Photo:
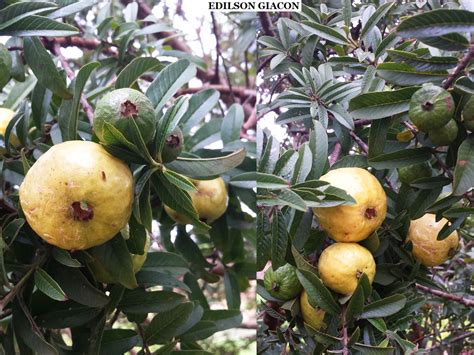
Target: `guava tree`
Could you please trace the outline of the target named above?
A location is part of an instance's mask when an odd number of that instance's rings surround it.
[[[0,34],[7,42],[0,46],[0,85],[1,183],[0,210],[1,236],[0,347],[2,353],[45,354],[200,353],[206,353],[201,341],[220,331],[241,326],[241,293],[249,288],[255,269],[255,195],[252,189],[255,171],[254,112],[255,93],[252,89],[252,37],[248,35],[253,26],[253,18],[232,16],[232,28],[219,16],[209,16],[217,46],[207,59],[194,55],[183,36],[173,28],[171,18],[179,11],[160,4],[164,18],[155,18],[151,2],[141,1],[8,1],[0,3]]]
[[[259,49],[260,101],[258,107],[257,184],[258,224],[257,249],[259,330],[258,345],[260,353],[340,353],[345,354],[468,353],[473,335],[471,278],[472,274],[474,157],[471,65],[474,57],[471,35],[474,30],[474,14],[471,1],[304,1],[302,13],[260,14]]]

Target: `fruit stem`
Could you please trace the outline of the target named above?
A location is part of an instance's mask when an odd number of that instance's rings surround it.
[[[342,353],[344,355],[349,355],[350,353],[348,347],[349,339],[348,334],[348,330],[346,317],[347,309],[347,303],[343,305],[342,314],[341,312],[342,332],[342,346],[343,344]]]

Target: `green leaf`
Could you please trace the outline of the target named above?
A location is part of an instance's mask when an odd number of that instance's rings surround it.
[[[364,311],[359,317],[364,319],[369,318],[376,318],[385,317],[394,314],[399,311],[405,306],[406,302],[406,297],[400,294],[396,294],[386,298],[376,301],[364,307]]]
[[[291,182],[292,184],[296,184],[305,181],[311,170],[312,161],[313,161],[312,157],[312,153],[309,147],[309,143],[305,143],[300,146],[298,153],[298,158],[295,164],[293,171]]]
[[[216,325],[217,329],[221,331],[224,330],[238,327],[242,322],[243,317],[239,310],[205,310],[203,315],[202,320],[211,321]]]
[[[371,15],[363,27],[360,33],[360,38],[365,39],[365,38],[369,33],[377,24],[380,20],[386,16],[394,4],[393,2],[388,2],[384,4],[379,6],[375,12]]]
[[[303,21],[299,23],[303,28],[311,33],[316,35],[320,37],[335,43],[345,45],[347,44],[347,40],[345,36],[339,31],[334,28],[324,25],[311,21]]]
[[[55,264],[50,270],[51,275],[65,293],[69,299],[73,300],[81,304],[92,307],[104,307],[109,302],[109,298],[104,293],[100,291],[92,285],[78,268],[69,268],[59,264]]]
[[[449,74],[445,71],[431,71],[421,72],[407,64],[401,63],[386,62],[378,65],[377,68],[377,74],[386,81],[399,86],[409,86],[418,85],[429,82],[436,83],[442,82]]]
[[[348,324],[361,314],[364,308],[364,293],[363,286],[359,283],[351,297],[346,310],[346,322],[348,322]]]
[[[152,102],[156,112],[160,111],[168,100],[172,98],[179,88],[190,81],[196,74],[196,66],[185,59],[181,59],[176,62],[169,65],[159,72],[159,73],[147,89],[146,94]]]
[[[181,119],[182,130],[185,135],[188,135],[191,129],[197,125],[205,116],[207,114],[215,107],[219,100],[220,94],[217,90],[213,89],[206,89],[193,94],[189,101],[188,109]]]
[[[256,177],[257,184],[257,188],[264,189],[282,189],[289,188],[289,182],[286,180],[280,177],[275,175],[257,172]]]
[[[34,36],[53,37],[62,37],[71,36],[79,34],[79,30],[75,27],[68,24],[63,23],[41,16],[32,15],[18,21],[0,31],[0,34],[4,36],[30,37]]]
[[[267,215],[261,210],[257,213],[257,270],[262,270],[265,266],[270,258],[271,254],[271,239],[268,233],[270,223]]]
[[[123,354],[125,353],[134,347],[139,343],[140,339],[138,335],[134,330],[126,329],[106,329],[102,335],[100,351],[100,355],[117,354]]]
[[[233,104],[229,109],[226,114],[222,122],[221,137],[224,145],[240,139],[240,133],[242,126],[244,122],[244,114],[243,107],[237,104]]]
[[[240,309],[241,300],[240,297],[240,290],[239,281],[237,275],[234,270],[229,268],[225,268],[224,277],[224,283],[226,299],[228,309]]]
[[[200,179],[212,177],[224,174],[238,166],[243,162],[246,156],[246,150],[242,148],[228,155],[212,158],[199,159],[191,158],[179,158],[170,163],[166,164],[166,167],[174,171],[189,177]]]
[[[168,179],[169,183],[170,182],[177,187],[183,190],[190,192],[196,192],[197,190],[194,184],[186,177],[185,176],[175,172],[167,169],[163,171],[164,176]]]
[[[137,57],[132,60],[118,75],[115,84],[116,89],[120,88],[124,88],[131,87],[140,76],[147,72],[161,70],[162,66],[161,62],[157,59],[153,57]]]
[[[398,35],[405,37],[412,37],[419,38],[440,36],[451,33],[468,32],[474,32],[474,13],[470,11],[458,9],[437,9],[432,11],[424,12],[415,16],[411,16],[401,22],[397,29]]]
[[[385,347],[371,346],[360,343],[356,343],[351,347],[354,349],[365,355],[393,355],[395,352],[395,348],[391,347]]]
[[[435,37],[420,38],[419,40],[423,43],[432,47],[438,48],[443,50],[452,51],[463,51],[469,47],[469,41],[462,35],[458,33],[452,33],[444,35]]]
[[[156,271],[160,272],[169,273],[173,275],[183,275],[188,272],[188,262],[179,255],[174,253],[164,252],[150,252],[147,256],[146,260],[142,268],[142,270]]]
[[[455,67],[458,62],[458,58],[453,56],[431,57],[427,57],[418,55],[414,53],[398,50],[387,50],[387,51],[392,59],[397,62],[403,62],[421,71],[433,71],[450,69]]]
[[[90,252],[95,259],[95,262],[99,263],[112,277],[114,281],[119,283],[128,288],[133,288],[137,287],[137,284],[133,270],[130,252],[124,239],[121,234],[117,234],[114,238],[103,244],[90,249]]]
[[[454,171],[453,191],[453,195],[461,195],[465,193],[474,186],[474,135],[471,134],[467,139],[462,142],[458,150],[458,155],[456,165]]]
[[[400,39],[401,38],[397,36],[395,32],[392,32],[383,39],[378,46],[375,52],[374,51],[375,57],[376,59],[380,57],[381,55],[385,54],[387,49],[392,47],[397,43],[398,43]]]
[[[130,290],[126,290],[117,307],[125,313],[151,313],[168,311],[180,304],[185,300],[185,297],[177,293],[169,291],[147,291],[140,288]]]
[[[15,110],[23,103],[25,99],[31,92],[34,88],[37,82],[37,78],[33,75],[29,75],[24,82],[16,82],[12,88],[6,100],[4,101],[3,106],[11,109]]]
[[[349,111],[354,118],[359,119],[368,119],[373,120],[391,116],[400,113],[408,111],[411,96],[420,88],[418,87],[411,87],[392,91],[373,92],[361,94],[351,100],[349,104]]]
[[[41,84],[45,87],[49,89],[57,95],[65,99],[69,99],[72,98],[72,94],[68,90],[63,78],[59,73],[50,55],[41,42],[37,37],[24,38],[24,52],[26,61]]]
[[[56,3],[48,2],[18,2],[4,8],[0,12],[0,30],[1,30],[26,17],[48,11],[57,7]]]
[[[474,85],[473,81],[469,78],[465,76],[461,76],[460,78],[455,81],[454,87],[459,90],[463,91],[465,93],[469,94],[474,95]]]
[[[431,157],[431,150],[427,147],[423,147],[421,148],[417,148],[401,150],[389,153],[383,154],[373,158],[369,159],[369,165],[377,169],[385,169],[396,168],[413,165],[419,163],[429,160]]]
[[[159,343],[163,343],[169,340],[175,336],[179,328],[186,323],[193,311],[194,305],[190,302],[181,304],[174,308],[165,312],[161,312],[154,317],[145,331],[145,338],[148,343],[152,344]]]
[[[35,320],[38,326],[51,329],[60,329],[80,326],[85,324],[97,316],[103,310],[100,308],[94,308],[81,305],[72,301],[66,301],[64,302],[54,302],[51,307],[46,310],[41,310],[39,314],[35,314]]]
[[[251,189],[256,187],[257,185],[257,173],[255,172],[248,172],[236,175],[235,175],[230,178],[229,183],[230,185],[238,187],[245,189]]]
[[[323,173],[328,160],[328,138],[326,130],[319,121],[313,121],[314,129],[310,131],[309,136],[309,147],[311,150],[313,159],[312,166],[312,170],[310,174],[311,178],[315,179],[319,179]]]
[[[58,301],[63,301],[68,300],[64,292],[54,279],[43,269],[40,268],[35,271],[34,278],[36,287],[45,294],[51,298]]]
[[[385,146],[388,131],[390,124],[390,118],[376,120],[371,123],[369,139],[368,145],[369,147],[368,157],[369,159],[377,156],[383,153]]]
[[[60,18],[69,16],[77,13],[83,10],[87,9],[91,7],[98,2],[96,1],[98,0],[80,0],[82,1],[73,2],[73,3],[62,7],[48,14],[46,17],[54,19],[55,18]]]
[[[331,293],[324,285],[320,279],[313,273],[309,271],[303,270],[297,270],[297,275],[299,280],[306,291],[308,295],[308,300],[310,304],[314,307],[319,307],[330,314],[335,315],[339,314],[340,310],[340,307],[334,299]]]
[[[272,268],[275,270],[282,266],[286,263],[285,258],[287,250],[288,242],[288,233],[286,227],[286,222],[284,216],[280,210],[275,210],[273,214],[272,223],[271,255],[272,264]]]
[[[74,87],[74,94],[70,114],[66,122],[61,119],[59,123],[61,128],[62,135],[63,141],[73,140],[77,140],[77,135],[79,117],[80,109],[80,102],[83,91],[87,81],[92,72],[101,64],[97,62],[92,62],[84,65],[79,71],[75,80]]]
[[[333,336],[313,329],[312,331],[314,332],[314,338],[319,342],[323,344],[330,345],[340,343],[342,340],[342,338]]]

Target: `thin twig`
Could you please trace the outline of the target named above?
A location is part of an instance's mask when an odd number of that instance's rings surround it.
[[[448,341],[448,345],[449,344],[456,342],[463,339],[472,337],[474,336],[474,332],[468,332],[455,337],[454,337]],[[432,347],[426,349],[424,350],[431,354],[431,350],[437,349],[443,345],[447,345],[447,344],[443,344],[441,341],[440,343]]]
[[[146,340],[143,328],[140,323],[136,322],[137,328],[141,338],[142,338],[142,346],[145,354],[147,355],[151,355],[151,352],[146,341]]]
[[[469,63],[474,57],[474,44],[470,44],[468,52],[455,69],[448,77],[446,81],[443,84],[443,88],[446,89],[450,88],[457,76],[461,74],[465,69]]]
[[[416,288],[424,292],[449,300],[457,302],[469,307],[474,307],[474,299],[464,298],[464,297],[452,294],[424,286],[417,283],[416,285],[415,283]]]
[[[338,142],[337,142],[331,155],[329,159],[329,163],[331,167],[338,159],[341,153],[341,144]]]
[[[347,304],[343,306],[343,309],[341,314],[342,330],[342,346],[343,344],[342,353],[344,355],[349,355],[348,342],[349,344],[348,331],[346,316],[347,308]]]
[[[70,79],[70,80],[74,80],[75,76],[74,72],[69,65],[69,64],[66,59],[62,54],[61,51],[61,47],[58,43],[54,43],[53,49],[66,73]],[[81,96],[80,101],[91,125],[93,124],[94,116],[93,110],[91,106],[88,102],[84,94],[81,94]]]

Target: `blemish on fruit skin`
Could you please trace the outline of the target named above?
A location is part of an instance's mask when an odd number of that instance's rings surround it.
[[[101,172],[102,180],[105,181],[106,181],[106,175],[104,171]]]
[[[467,160],[459,160],[458,165],[458,166],[462,167],[466,165],[467,164]]]

